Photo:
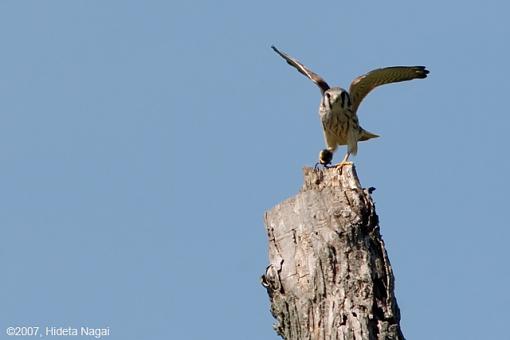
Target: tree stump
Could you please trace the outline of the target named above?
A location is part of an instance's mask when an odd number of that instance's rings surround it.
[[[359,340],[404,339],[400,326],[400,313],[394,294],[394,279],[391,266],[379,231],[378,218],[371,195],[372,189],[362,189],[354,167],[348,166],[319,170],[304,168],[304,185],[297,195],[280,203],[265,214],[265,223],[269,240],[269,254],[270,264],[261,280],[268,292],[271,304],[271,311],[276,320],[274,327],[277,333],[286,340],[319,339],[354,339]]]

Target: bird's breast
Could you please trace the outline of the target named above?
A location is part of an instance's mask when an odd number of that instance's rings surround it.
[[[319,114],[323,122],[331,122],[335,123],[336,122],[353,121],[358,122],[357,115],[349,108],[345,108],[337,106],[337,107],[334,106],[330,108],[327,108],[321,105],[319,109]]]
[[[359,126],[358,119],[355,113],[349,108],[335,108],[328,110],[320,108],[319,112],[324,130],[326,134],[331,136],[340,145],[346,144],[349,131],[355,131],[359,130]]]

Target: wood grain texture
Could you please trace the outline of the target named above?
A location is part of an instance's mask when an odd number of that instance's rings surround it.
[[[271,311],[276,320],[274,327],[277,333],[286,340],[309,339],[354,339],[359,340],[404,339],[399,325],[400,316],[394,293],[394,279],[390,263],[379,230],[378,219],[372,199],[368,190],[362,188],[353,166],[345,166],[341,169],[333,168],[321,170],[304,168],[304,183],[300,193],[282,202],[266,213],[265,222],[269,240],[269,254],[270,264],[262,278],[262,283],[267,289],[271,303]]]

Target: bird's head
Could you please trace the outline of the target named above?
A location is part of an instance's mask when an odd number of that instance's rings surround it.
[[[351,100],[348,92],[343,89],[338,87],[334,87],[329,89],[324,92],[323,99],[323,105],[329,109],[342,108],[347,108],[351,106]]]

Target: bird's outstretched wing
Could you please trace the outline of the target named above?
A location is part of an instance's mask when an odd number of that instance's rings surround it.
[[[307,68],[297,60],[282,52],[278,50],[275,46],[270,46],[274,51],[287,61],[287,63],[296,68],[299,72],[303,74],[311,80],[320,87],[322,93],[323,93],[330,88],[324,79],[318,75]]]
[[[389,67],[372,70],[368,73],[358,77],[352,81],[349,91],[352,102],[352,109],[355,113],[363,99],[369,92],[378,86],[385,84],[405,81],[415,79],[426,78],[429,71],[423,66],[395,66],[393,67]]]

